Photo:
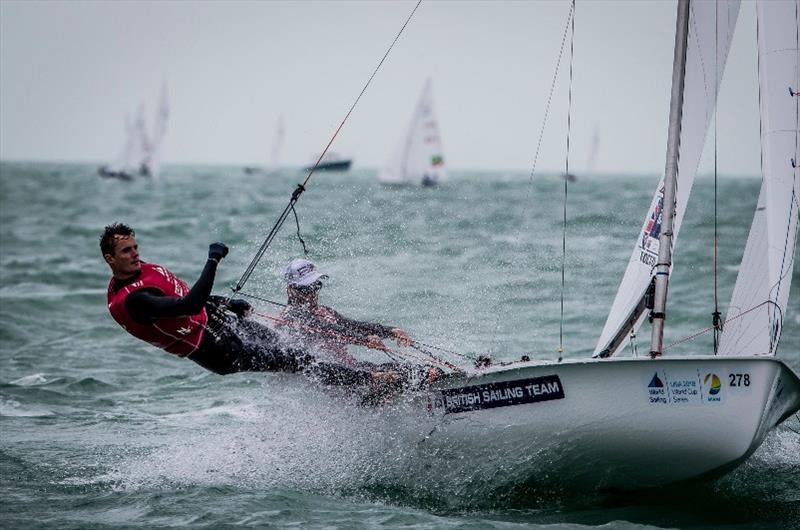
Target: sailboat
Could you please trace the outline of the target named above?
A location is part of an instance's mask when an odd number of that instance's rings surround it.
[[[594,174],[595,165],[600,139],[598,126],[595,125],[591,139],[591,143],[586,165],[585,174],[590,175]],[[578,179],[577,175],[573,173],[565,173],[560,176],[569,182],[576,182]]]
[[[285,128],[283,116],[281,115],[278,119],[275,136],[273,141],[270,158],[266,165],[266,172],[269,173],[277,172],[280,166],[280,155],[284,141],[285,135]],[[247,166],[242,169],[247,174],[254,174],[259,172],[259,168],[255,166]]]
[[[427,412],[426,435],[418,447],[431,456],[427,472],[447,474],[449,458],[468,458],[496,485],[547,476],[590,487],[633,489],[652,487],[689,479],[718,476],[736,467],[758,448],[768,432],[800,409],[800,380],[795,372],[776,356],[787,308],[797,235],[800,186],[796,164],[798,149],[798,17],[800,0],[757,2],[763,183],[762,188],[717,352],[704,343],[696,346],[693,356],[664,355],[663,334],[672,256],[717,95],[739,9],[739,2],[679,0],[676,33],[665,176],[660,180],[592,358],[551,361],[522,361],[480,368],[468,374],[452,374],[415,399],[416,406]],[[652,321],[650,353],[637,357],[634,335],[648,317]]]
[[[146,125],[146,112],[144,104],[139,105],[135,120],[131,121],[129,117],[125,117],[125,140],[123,148],[119,156],[113,163],[101,166],[98,170],[98,174],[103,177],[131,180],[136,176],[158,178],[160,171],[163,143],[166,133],[169,114],[169,105],[166,84],[162,88],[154,122],[154,127],[152,133],[148,133]]]
[[[387,164],[379,171],[378,178],[380,182],[388,184],[410,184],[428,186],[434,186],[447,180],[447,174],[444,162],[442,145],[438,123],[435,116],[432,92],[432,79],[427,79],[416,106],[407,132],[400,142],[395,154]]]
[[[158,178],[160,174],[163,144],[166,133],[169,116],[169,106],[166,85],[163,85],[161,91],[153,128],[152,134],[147,136],[143,120],[139,131],[143,148],[143,155],[140,165],[139,173],[143,176],[148,176],[154,178]]]
[[[127,114],[124,123],[124,133],[125,141],[120,153],[116,159],[110,164],[101,166],[98,170],[98,174],[102,177],[107,178],[116,178],[122,180],[132,180],[136,172],[136,159],[138,161],[136,135],[133,123]]]

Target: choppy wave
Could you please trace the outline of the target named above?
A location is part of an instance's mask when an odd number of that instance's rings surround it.
[[[230,168],[168,167],[161,181],[112,182],[98,179],[89,165],[1,164],[0,212],[0,504],[9,527],[220,526],[236,524],[327,527],[411,526],[421,528],[605,527],[771,525],[797,521],[800,429],[795,417],[773,433],[741,468],[713,483],[635,495],[606,492],[573,492],[555,477],[514,477],[513,466],[492,477],[466,455],[426,453],[420,424],[401,406],[373,410],[316,389],[300,377],[258,374],[219,377],[141,343],[122,332],[107,314],[105,296],[109,273],[96,245],[101,228],[114,220],[134,224],[144,258],[166,265],[190,282],[199,275],[210,241],[225,240],[232,250],[218,272],[217,293],[236,281],[297,183],[291,171],[265,180]],[[522,351],[536,358],[550,358],[558,342],[563,188],[554,176],[530,181],[528,174],[454,173],[450,182],[437,190],[378,187],[370,170],[317,180],[297,205],[300,230],[313,259],[330,278],[321,296],[345,315],[401,326],[422,342],[471,356],[490,351],[498,359],[517,359]],[[600,180],[582,179],[570,188],[564,327],[568,357],[585,355],[594,347],[657,180],[632,176]],[[688,211],[676,253],[668,340],[689,335],[709,325],[713,291],[709,210],[701,207]],[[729,299],[750,221],[740,214],[753,206],[760,183],[754,179],[730,179],[721,190],[719,300]],[[290,258],[304,255],[291,218],[247,286],[254,293],[279,302],[286,296],[279,274]],[[800,303],[794,294],[781,339],[788,364],[800,370]],[[708,205],[714,188],[699,178],[693,202]],[[553,456],[535,451],[520,457],[545,462]]]

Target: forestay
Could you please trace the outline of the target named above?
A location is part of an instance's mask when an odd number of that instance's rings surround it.
[[[677,239],[696,172],[709,124],[715,109],[717,95],[739,11],[740,1],[719,2],[691,2],[690,7],[688,44],[680,139],[673,242]],[[658,185],[635,245],[626,270],[594,353],[594,357],[614,355],[621,349],[630,333],[637,330],[646,317],[645,296],[652,279],[659,251],[659,241],[664,192],[664,177]]]
[[[800,98],[796,95],[800,85],[798,41],[798,18],[800,14],[800,0],[757,2],[762,159],[763,180],[757,207],[727,315],[718,353],[727,355],[776,354],[783,320],[786,310],[792,277],[798,222],[798,195],[800,184],[797,167],[800,135],[798,121]]]
[[[380,182],[395,184],[435,184],[443,182],[448,178],[444,164],[442,144],[437,121],[435,116],[432,92],[432,83],[429,78],[425,84],[414,112],[407,134],[401,141],[399,146],[390,162],[379,171],[379,178]]]

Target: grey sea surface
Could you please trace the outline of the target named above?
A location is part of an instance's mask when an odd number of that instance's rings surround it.
[[[497,488],[466,456],[450,463],[455,479],[449,488],[431,487],[414,458],[415,445],[402,435],[403,424],[387,410],[344,405],[298,375],[249,373],[220,377],[132,338],[110,319],[105,300],[109,272],[97,245],[103,226],[118,220],[134,226],[143,259],[164,265],[192,284],[204,265],[209,242],[225,241],[232,250],[219,269],[215,292],[223,295],[237,281],[304,174],[295,170],[247,175],[238,167],[167,166],[160,180],[102,180],[91,165],[6,162],[0,164],[0,519],[4,528],[230,527],[243,526],[323,528],[623,528],[686,527],[787,528],[800,526],[800,423],[794,416],[769,435],[762,447],[735,471],[717,480],[642,492],[576,491],[535,476],[513,487]],[[560,324],[563,182],[556,176],[501,172],[452,172],[450,181],[436,189],[381,186],[371,170],[315,174],[296,207],[300,231],[311,258],[329,276],[320,298],[347,316],[401,326],[417,340],[471,357],[486,353],[498,360],[557,358]],[[589,357],[600,332],[659,177],[652,175],[581,175],[569,188],[563,339],[566,357]],[[699,176],[677,247],[670,293],[666,343],[672,343],[710,326],[714,302],[713,278],[714,180]],[[722,176],[718,185],[719,296],[721,311],[726,311],[760,185],[758,178]],[[285,297],[279,274],[289,259],[304,255],[292,214],[244,290],[280,303]],[[780,355],[800,372],[800,281],[795,267],[791,305],[785,319]],[[707,334],[670,349],[667,354],[710,353],[711,337]],[[279,308],[256,301],[257,311],[274,314]]]

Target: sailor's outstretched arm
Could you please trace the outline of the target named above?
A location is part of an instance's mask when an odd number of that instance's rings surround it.
[[[201,312],[211,293],[219,260],[227,254],[227,247],[220,243],[213,243],[209,249],[209,257],[200,276],[188,293],[183,297],[178,298],[166,297],[159,290],[149,289],[143,289],[130,294],[126,300],[126,307],[134,320],[145,323],[151,322],[156,319],[195,315]]]

